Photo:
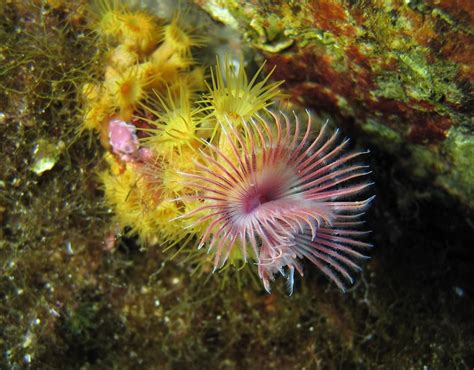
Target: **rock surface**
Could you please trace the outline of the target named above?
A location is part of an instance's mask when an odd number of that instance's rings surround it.
[[[472,134],[474,130],[472,84],[474,80],[474,29],[474,3],[468,0],[418,1],[356,1],[348,2],[337,0],[294,1],[194,0],[214,18],[238,30],[246,42],[263,53],[269,68],[276,66],[274,78],[284,79],[287,92],[293,100],[318,111],[325,111],[341,118],[341,122],[363,132],[362,136],[382,151],[399,157],[401,165],[412,175],[426,179],[447,192],[469,207],[474,209],[474,138]]]

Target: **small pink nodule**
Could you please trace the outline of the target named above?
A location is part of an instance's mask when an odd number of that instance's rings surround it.
[[[113,153],[117,154],[121,160],[126,161],[131,161],[136,160],[137,154],[139,148],[139,144],[138,139],[136,134],[136,130],[135,126],[121,120],[114,119],[109,122],[108,132],[109,130],[109,142],[112,148]]]

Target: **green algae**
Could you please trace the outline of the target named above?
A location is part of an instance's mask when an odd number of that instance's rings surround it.
[[[384,77],[390,77],[386,83],[389,88],[387,93],[383,86],[379,86],[379,91],[378,95],[393,99],[404,101],[408,98],[424,101],[439,102],[444,98],[444,101],[455,104],[461,103],[463,98],[463,94],[454,82],[456,76],[458,72],[458,67],[454,63],[450,63],[437,60],[436,63],[428,63],[427,57],[429,53],[424,47],[398,56],[401,68],[400,72],[396,73],[383,74]],[[449,111],[442,105],[438,105],[440,111]],[[400,94],[393,94],[393,90],[398,87]]]
[[[364,133],[368,135],[373,143],[380,148],[383,148],[383,150],[393,154],[398,152],[403,142],[401,135],[395,131],[377,121],[378,120],[369,119],[363,124],[362,129]]]
[[[407,147],[400,134],[376,120],[369,119],[360,127],[373,145],[382,150],[393,155],[404,153],[399,159],[399,165],[403,167],[415,177],[422,179],[431,178],[434,183],[454,198],[463,199],[465,207],[474,208],[473,198],[474,184],[474,140],[470,130],[463,128],[450,129],[448,138],[440,149],[409,144]]]
[[[437,179],[437,182],[450,193],[455,196],[465,198],[468,206],[474,207],[474,137],[470,129],[459,128],[450,130],[448,137],[444,146],[444,150],[443,154],[449,158],[449,169]]]

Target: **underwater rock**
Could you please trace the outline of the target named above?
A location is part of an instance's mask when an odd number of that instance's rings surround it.
[[[260,51],[268,61],[268,68],[276,67],[273,78],[286,81],[284,87],[292,100],[320,111],[328,112],[361,131],[364,138],[383,151],[399,157],[401,165],[416,177],[420,176],[446,191],[469,207],[474,209],[474,175],[472,167],[474,145],[472,135],[474,129],[472,84],[474,80],[474,35],[472,27],[474,16],[474,3],[469,1],[385,2],[345,2],[338,0],[250,2],[241,0],[222,1],[216,0],[194,0],[215,19],[239,31],[245,41]]]
[[[432,154],[434,145],[409,144],[411,155],[386,156],[375,150],[369,157],[379,164],[371,177],[379,190],[367,224],[374,231],[368,239],[378,247],[356,286],[344,295],[333,289],[308,263],[304,279],[295,280],[297,293],[290,297],[284,295],[285,280],[274,281],[274,294],[265,294],[255,273],[240,265],[212,274],[212,257],[202,251],[183,250],[193,239],[182,240],[182,246],[144,246],[146,237],[130,237],[136,212],[122,212],[123,231],[117,227],[110,200],[122,196],[132,207],[137,199],[153,209],[148,220],[134,225],[146,229],[161,216],[165,221],[158,226],[165,237],[172,237],[175,229],[182,236],[185,222],[167,222],[175,210],[169,203],[157,204],[143,184],[143,173],[134,171],[142,163],[153,159],[139,147],[139,161],[124,162],[120,157],[127,151],[135,152],[134,136],[145,138],[151,125],[149,116],[127,118],[131,95],[121,93],[123,108],[112,105],[103,84],[109,76],[108,93],[118,93],[114,82],[122,82],[122,93],[140,91],[116,74],[104,75],[104,63],[116,63],[119,69],[130,61],[123,48],[109,50],[87,27],[87,0],[3,1],[0,5],[0,59],[4,73],[0,73],[0,130],[2,137],[0,175],[0,256],[2,271],[0,282],[0,369],[45,368],[51,369],[148,368],[179,369],[226,368],[231,369],[406,368],[461,369],[474,367],[473,255],[472,248],[474,218],[460,211],[458,205],[427,199],[430,194],[423,186],[397,183],[392,168],[399,159],[411,163],[422,163],[415,172],[421,176],[436,172],[444,187],[456,185],[463,197],[468,189],[473,145],[469,125],[459,126],[441,145],[457,165],[448,168],[448,162]],[[387,152],[400,153],[400,146],[407,146],[405,136],[375,114],[365,120],[357,119],[356,125]],[[189,156],[163,173],[163,189],[172,199],[185,188],[177,171],[190,171],[193,162]],[[108,122],[115,118],[137,127],[121,133],[110,142]],[[291,38],[279,40],[278,28],[271,29],[275,50],[298,44]],[[31,170],[41,157],[54,166],[40,175]],[[203,80],[206,74],[198,69],[188,83]],[[166,130],[165,143],[173,144],[173,139],[182,139]],[[161,8],[173,0],[145,1]],[[95,0],[97,5],[120,4],[118,0]],[[207,32],[217,41],[224,32]],[[173,128],[182,127],[183,120],[173,120]],[[244,112],[256,105],[237,105]],[[159,111],[162,118],[170,117],[167,112]],[[143,68],[151,65],[140,59]],[[163,128],[162,119],[155,128]],[[234,42],[227,49],[237,49]]]

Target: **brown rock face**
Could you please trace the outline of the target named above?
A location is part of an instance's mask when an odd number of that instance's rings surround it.
[[[352,127],[364,135],[364,139],[396,155],[408,148],[409,156],[405,155],[404,164],[409,173],[429,175],[428,179],[472,207],[474,176],[466,164],[472,160],[473,102],[472,86],[474,74],[474,33],[473,28],[474,6],[471,1],[429,1],[424,3],[395,1],[389,2],[372,1],[346,2],[335,0],[321,0],[298,2],[276,1],[269,2],[225,1],[198,1],[200,6],[213,16],[237,29],[246,41],[264,53],[269,69],[276,66],[274,77],[286,81],[286,90],[293,101],[317,111],[325,111],[338,118],[341,123]]]

